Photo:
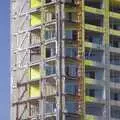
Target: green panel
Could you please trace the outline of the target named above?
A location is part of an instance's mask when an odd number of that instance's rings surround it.
[[[85,6],[85,11],[88,12],[96,14],[103,15],[104,13],[104,11],[103,10],[91,7]]]
[[[31,8],[36,8],[41,6],[41,0],[31,0]]]
[[[111,29],[110,28],[110,33],[111,35],[120,36],[120,31],[118,30],[119,31]]]
[[[105,30],[101,27],[96,26],[88,24],[85,24],[85,29],[87,30],[96,31],[94,32],[99,32],[103,33]]]
[[[95,97],[87,96],[85,96],[85,101],[88,102],[94,102],[95,101]]]
[[[85,83],[89,84],[93,84],[94,82],[94,80],[90,78],[86,77],[85,78]]]
[[[92,48],[93,44],[94,43],[86,42],[85,41],[85,46],[91,48]]]
[[[41,25],[40,24],[42,23],[41,18],[41,14],[39,13],[32,13],[31,16],[31,26]]]
[[[85,60],[85,65],[92,66],[94,63],[92,60]]]
[[[75,61],[71,59],[67,59],[67,62],[65,63],[71,64],[75,64],[75,62],[77,65],[77,62],[76,62]]]
[[[110,13],[110,17],[118,19],[120,19],[120,14],[119,13],[111,12]]]
[[[92,115],[87,115],[86,118],[86,120],[96,120],[96,118]]]
[[[85,42],[85,47],[89,48],[102,49],[103,46],[98,44],[89,42]]]
[[[92,79],[88,77],[85,77],[85,83],[91,85],[95,84],[99,84],[100,86],[104,86],[105,82],[104,80],[100,80]]]

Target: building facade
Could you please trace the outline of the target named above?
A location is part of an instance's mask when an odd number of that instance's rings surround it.
[[[11,0],[11,120],[120,120],[120,1],[118,0]]]

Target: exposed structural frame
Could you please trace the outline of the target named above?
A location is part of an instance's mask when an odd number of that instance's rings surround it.
[[[11,85],[11,94],[12,108],[11,119],[14,120],[29,120],[37,119],[44,120],[52,116],[56,116],[56,120],[60,120],[65,119],[63,108],[65,103],[64,102],[65,97],[63,93],[64,86],[66,77],[65,76],[65,70],[62,68],[65,68],[65,62],[64,47],[65,49],[64,40],[65,23],[64,20],[64,8],[65,0],[59,0],[51,3],[51,5],[55,5],[56,16],[56,20],[44,24],[44,20],[45,17],[44,12],[47,7],[49,7],[49,4],[45,6],[44,0],[41,0],[41,4],[43,4],[40,8],[36,9],[30,9],[30,2],[27,0],[20,1],[16,0],[12,0],[11,3],[11,35],[12,33],[11,40],[11,66],[11,74],[12,78],[10,79],[12,80]],[[78,46],[78,51],[79,57],[78,55],[79,75],[77,81],[79,85],[79,92],[77,98],[77,100],[79,104],[79,113],[82,118],[80,119],[83,119],[85,114],[84,85],[84,42],[83,40],[84,32],[82,28],[83,27],[84,15],[82,11],[83,11],[84,1],[82,0],[76,0],[77,16],[78,23],[77,24],[78,28],[77,38]],[[49,26],[53,24],[55,24],[55,28],[57,37],[57,39],[53,40],[56,44],[57,48],[56,53],[57,51],[57,55],[53,58],[46,60],[45,57],[45,45],[49,43],[44,42],[44,30],[46,26]],[[46,115],[45,117],[44,108],[44,104],[48,98],[53,99],[51,98],[55,96],[56,106],[56,113],[48,116]],[[56,60],[56,68],[57,72],[56,75],[47,77],[45,74],[45,65],[44,61],[50,61],[51,59]],[[30,14],[36,12],[41,10],[41,20],[43,24],[40,25],[35,27],[31,27],[30,24]],[[55,81],[56,87],[56,93],[47,96],[45,92],[46,84],[49,79],[52,79],[54,83]],[[41,51],[41,56],[40,61],[35,62],[31,64],[31,49],[36,48],[40,48],[38,47],[42,48]],[[32,45],[30,44],[31,38],[31,32],[35,30],[40,30],[42,35],[41,36],[41,40],[38,44]],[[31,83],[33,86],[35,82],[37,82],[41,86],[40,91],[40,97],[36,97],[32,98],[29,97],[30,92],[29,89],[33,89],[35,87],[31,87]],[[31,81],[28,79],[32,79],[33,76],[31,76],[32,72],[31,67],[38,65],[41,70],[41,73],[40,80],[37,81]],[[36,115],[34,119],[31,114],[31,104],[35,101],[40,101],[38,102],[39,110],[39,114]],[[28,77],[29,76],[30,77],[26,78],[26,73]]]
[[[49,0],[11,0],[11,120],[56,120],[80,120],[78,119],[87,120],[105,120],[120,119],[120,88],[119,90],[120,82],[120,40],[120,13],[119,9],[120,5],[120,0]]]

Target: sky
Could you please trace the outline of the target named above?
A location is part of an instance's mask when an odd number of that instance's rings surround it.
[[[10,34],[9,30],[10,32],[9,23],[9,16],[10,10],[9,5],[10,7],[9,2],[11,0],[2,0],[0,4],[0,82],[1,80],[0,87],[0,120],[10,120],[9,113],[9,101],[10,95],[9,97],[10,89],[10,81],[9,66],[10,60],[9,62],[10,58],[9,56],[10,50],[10,35],[8,34]]]

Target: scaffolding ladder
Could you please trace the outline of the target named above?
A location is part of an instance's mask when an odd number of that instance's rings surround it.
[[[84,120],[85,118],[84,119],[85,109],[85,98],[84,100],[85,96],[85,91],[84,76],[84,40],[83,27],[82,29],[83,23],[83,5],[84,1],[82,0],[76,0],[76,6],[77,22],[77,32],[78,30],[77,35],[78,36],[77,39],[78,55],[78,67],[79,65],[78,70],[78,75],[77,79],[78,83],[78,96],[79,96],[77,100],[79,104],[79,108],[78,109],[80,116],[80,120]]]

